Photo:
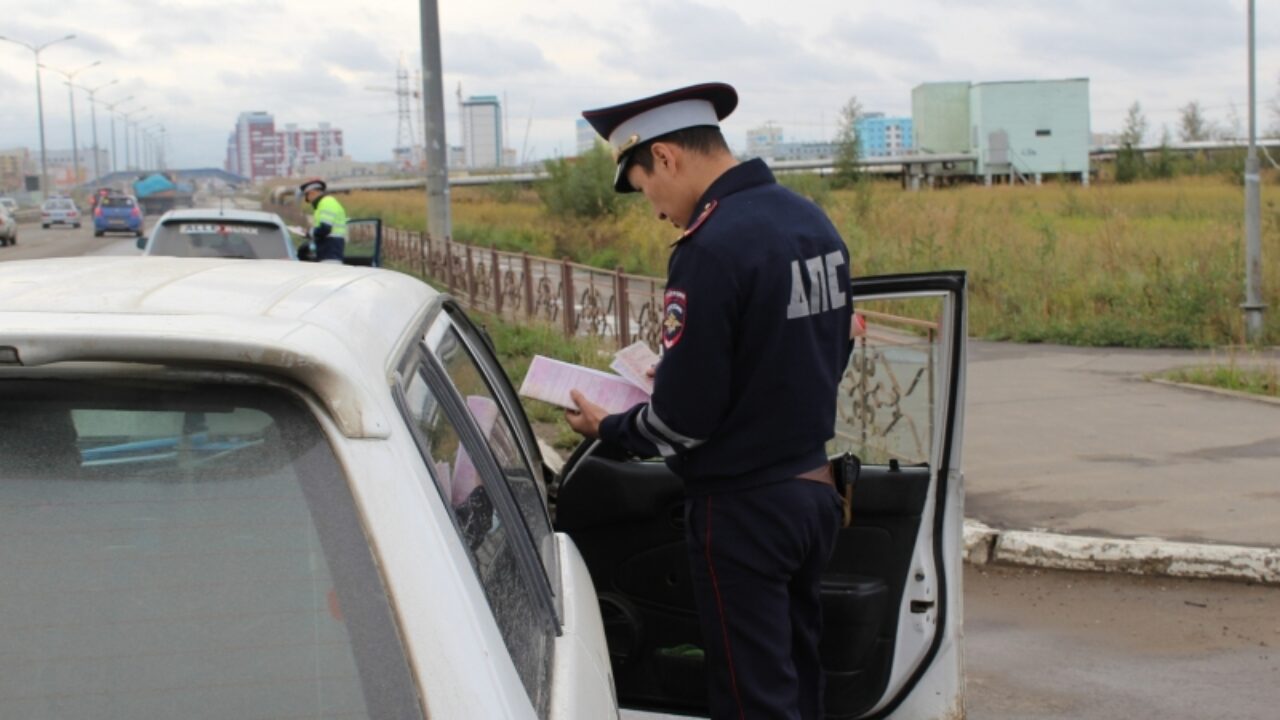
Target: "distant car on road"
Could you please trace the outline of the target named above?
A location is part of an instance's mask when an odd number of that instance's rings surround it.
[[[12,215],[16,215],[19,209],[17,201],[12,198],[6,197],[0,197],[0,207],[8,211]]]
[[[81,227],[80,213],[72,200],[68,198],[50,198],[44,202],[41,208],[41,220],[42,228],[47,229],[54,225],[69,225],[76,229]]]
[[[101,237],[107,232],[129,232],[139,237],[143,237],[143,220],[141,211],[136,200],[132,196],[113,194],[99,196],[93,212],[94,236]]]
[[[232,209],[184,209],[166,212],[154,226],[148,238],[139,238],[138,245],[145,255],[181,257],[221,257],[251,259],[296,259],[296,252],[288,229],[280,217],[273,213]]]
[[[4,205],[0,203],[0,246],[17,244],[17,223],[15,218],[11,211]]]

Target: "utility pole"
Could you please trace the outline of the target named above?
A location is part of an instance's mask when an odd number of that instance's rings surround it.
[[[134,96],[131,95],[124,98],[119,99],[112,103],[103,103],[109,113],[111,132],[111,159],[110,168],[111,172],[116,172],[117,168],[118,157],[117,153],[116,136],[114,125],[114,118],[117,113],[116,108],[121,105],[132,100]]]
[[[125,171],[131,170],[130,161],[130,142],[129,129],[130,117],[146,109],[146,105],[127,112],[123,112],[119,113],[123,119],[124,123],[123,133],[125,146]]]
[[[0,40],[14,43],[22,46],[32,51],[34,55],[36,74],[38,119],[40,144],[41,174],[40,192],[42,201],[48,198],[48,180],[46,156],[46,148],[44,132],[41,75],[40,70],[41,66],[39,56],[40,52],[54,43],[75,39],[74,33],[64,37],[36,46],[0,35]]]
[[[439,20],[436,0],[420,0],[421,48],[423,68],[424,133],[425,137],[428,234],[436,238],[446,239],[451,237],[451,227],[447,165],[447,147],[445,129]]]
[[[1255,0],[1248,0],[1248,42],[1249,132],[1249,144],[1244,173],[1245,189],[1245,202],[1246,285],[1245,302],[1242,306],[1245,314],[1246,338],[1249,343],[1257,344],[1263,341],[1265,303],[1262,302],[1261,271],[1260,210],[1260,170],[1256,142],[1256,61],[1255,38]]]
[[[94,174],[95,180],[101,177],[101,173],[99,165],[99,156],[100,152],[96,130],[96,106],[97,102],[95,96],[97,92],[109,86],[116,84],[118,80],[111,81],[93,88],[86,88],[82,86],[72,85],[83,90],[88,94],[91,108],[91,117],[93,149],[93,158]]]
[[[94,62],[72,71],[66,71],[46,65],[41,66],[47,69],[51,69],[65,77],[68,89],[71,119],[72,153],[74,173],[74,180],[73,185],[77,185],[81,182],[79,156],[79,152],[74,101],[74,79],[79,73],[99,65],[101,61]]]

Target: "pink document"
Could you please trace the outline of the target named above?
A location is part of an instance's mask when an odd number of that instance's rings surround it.
[[[568,409],[577,409],[569,393],[574,389],[580,390],[589,400],[601,406],[611,413],[623,412],[638,404],[648,401],[649,395],[623,378],[612,374],[548,358],[543,356],[535,355],[519,392],[523,396],[547,402]]]
[[[647,375],[649,370],[655,368],[660,358],[642,341],[638,341],[619,351],[610,365],[612,369],[627,381],[651,395],[654,388],[653,378]]]

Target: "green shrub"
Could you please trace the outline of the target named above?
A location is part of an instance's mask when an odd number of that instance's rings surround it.
[[[563,218],[596,218],[618,214],[624,198],[613,190],[613,181],[616,165],[609,150],[598,144],[586,153],[575,158],[564,158],[548,161],[545,166],[550,178],[536,185],[537,193],[551,215]]]

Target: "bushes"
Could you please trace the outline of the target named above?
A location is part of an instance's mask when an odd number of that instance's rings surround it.
[[[588,152],[575,158],[564,158],[548,161],[545,166],[550,178],[537,185],[537,193],[550,214],[560,218],[597,218],[616,215],[626,199],[613,191],[613,181],[616,165],[609,150],[601,145],[596,145]]]

